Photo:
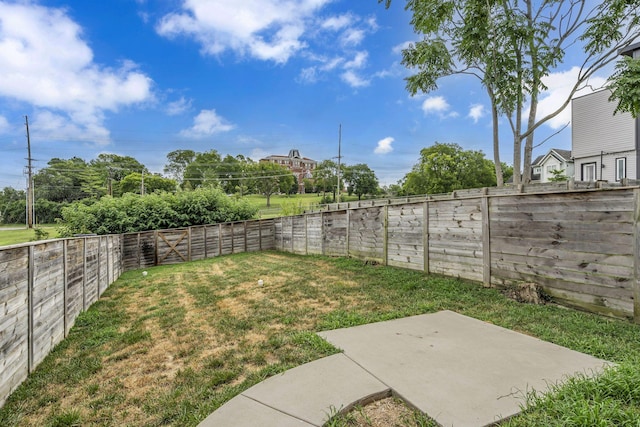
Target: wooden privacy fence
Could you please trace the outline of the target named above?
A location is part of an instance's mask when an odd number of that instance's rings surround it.
[[[133,269],[198,260],[229,254],[275,249],[274,219],[235,222],[201,226],[195,226],[178,229],[149,231],[123,234],[123,266],[125,271]]]
[[[636,187],[600,190],[578,190],[550,193],[497,194],[479,193],[462,198],[437,199],[332,210],[275,219],[276,249],[301,254],[318,254],[353,257],[390,265],[479,281],[487,285],[508,286],[522,282],[531,282],[542,286],[547,294],[563,304],[611,316],[633,318],[640,324],[640,190]]]
[[[383,264],[464,278],[498,286],[506,286],[519,282],[532,282],[543,286],[547,293],[564,304],[611,316],[632,318],[640,324],[640,187],[559,190],[557,184],[551,193],[532,193],[530,188],[464,191],[452,195],[399,201],[388,201],[333,206],[330,210],[297,216],[115,235],[62,239],[0,248],[0,407],[9,395],[67,334],[79,313],[89,307],[123,271],[208,258],[235,253],[275,249],[297,253],[354,257]]]
[[[10,394],[67,335],[78,315],[96,301],[102,294],[121,274],[121,239],[119,235],[54,240],[30,244],[11,246],[0,250],[0,407]]]

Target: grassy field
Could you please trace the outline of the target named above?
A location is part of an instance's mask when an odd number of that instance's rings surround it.
[[[0,227],[0,246],[12,245],[37,240],[36,232],[32,229],[28,229],[23,225],[4,225]],[[53,238],[57,237],[56,225],[51,224],[39,225],[38,228],[48,235],[47,237],[41,236],[45,238]]]
[[[269,218],[279,216],[284,216],[302,213],[305,210],[316,209],[320,206],[323,196],[314,193],[312,194],[280,195],[272,195],[270,202],[271,206],[267,209],[266,202],[266,197],[261,195],[250,195],[245,197],[249,202],[260,209],[259,214],[260,218]],[[353,201],[357,200],[357,196],[349,196],[345,194],[341,198],[341,202]],[[330,193],[326,194],[331,197]]]
[[[500,292],[459,280],[393,268],[365,264],[360,261],[265,252],[240,254],[173,266],[152,267],[144,277],[139,270],[127,272],[105,292],[104,297],[79,317],[68,338],[55,349],[0,410],[0,425],[5,426],[158,426],[162,425],[195,426],[211,412],[242,391],[276,373],[337,352],[335,348],[316,336],[315,332],[448,309],[621,364],[619,370],[610,370],[597,381],[576,381],[547,398],[530,397],[530,403],[538,405],[506,423],[510,426],[622,425],[637,426],[640,414],[640,326],[553,306],[522,305],[504,297]]]

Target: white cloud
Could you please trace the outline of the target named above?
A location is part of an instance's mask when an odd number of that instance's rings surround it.
[[[64,140],[72,140],[89,141],[98,145],[108,145],[110,142],[110,132],[102,125],[104,118],[100,113],[98,116],[89,116],[82,119],[76,119],[76,115],[69,116],[61,114],[57,114],[47,110],[41,110],[36,113],[31,122],[32,135],[37,139]]]
[[[10,3],[0,1],[0,92],[0,96],[28,103],[40,109],[40,123],[46,124],[49,131],[83,139],[95,137],[104,142],[109,133],[104,124],[104,112],[117,111],[120,107],[152,100],[152,81],[130,61],[124,61],[119,68],[107,68],[93,62],[93,53],[82,37],[82,29],[66,15],[65,10],[45,7],[26,2]]]
[[[403,50],[407,49],[411,46],[410,45],[414,43],[413,41],[406,41],[402,43],[397,45],[392,48],[392,52],[396,54],[401,55]]]
[[[468,116],[469,118],[473,119],[474,123],[477,123],[480,118],[484,117],[485,113],[485,110],[484,105],[480,104],[475,104],[470,107],[470,108]]]
[[[341,74],[342,80],[351,86],[355,88],[364,87],[368,86],[370,84],[370,80],[365,79],[352,70],[348,70]]]
[[[200,43],[204,54],[217,55],[227,50],[233,51],[240,55],[247,55],[260,59],[283,63],[307,46],[302,39],[314,14],[327,4],[331,0],[244,0],[240,3],[236,0],[183,0],[182,11],[164,16],[155,28],[160,35],[168,37],[185,36],[192,37]]]
[[[366,65],[368,58],[368,52],[366,51],[360,51],[355,54],[355,55],[354,59],[345,63],[344,66],[345,69],[358,69],[362,68]]]
[[[7,132],[10,128],[8,120],[3,116],[0,115],[0,133],[2,133]]]
[[[543,79],[543,83],[547,86],[548,90],[541,94],[538,105],[537,114],[537,119],[539,120],[558,109],[567,98],[578,77],[579,67],[574,67],[567,71],[552,73]],[[550,127],[555,130],[562,128],[571,121],[571,103],[562,112],[546,123]],[[604,86],[606,82],[606,78],[596,77],[592,77],[589,82],[591,87],[586,87],[577,92],[575,96],[584,95],[589,93]]]
[[[360,29],[352,28],[345,31],[342,35],[340,41],[343,46],[357,46],[361,44],[365,37],[365,31]]]
[[[396,140],[392,137],[387,137],[383,139],[379,141],[378,140],[377,146],[374,151],[375,154],[387,154],[393,151],[392,143]]]
[[[194,118],[193,126],[180,132],[180,135],[191,138],[198,138],[210,136],[218,133],[227,132],[233,130],[235,126],[216,113],[215,109],[203,110]]]
[[[423,112],[427,115],[429,114],[436,113],[442,114],[449,110],[450,106],[447,102],[444,97],[440,96],[436,96],[432,97],[429,97],[423,102],[422,107]]]
[[[166,111],[168,115],[172,116],[179,115],[189,110],[193,101],[188,100],[183,97],[181,97],[178,101],[170,102],[167,106]]]
[[[342,14],[344,15],[330,17],[322,22],[321,28],[334,31],[338,31],[344,29],[342,28],[348,27],[352,25],[354,21],[354,16],[350,14]]]

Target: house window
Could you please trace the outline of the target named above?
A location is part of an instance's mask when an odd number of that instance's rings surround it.
[[[620,181],[625,178],[626,178],[626,158],[616,158],[615,165],[615,173],[616,181]]]
[[[551,172],[557,169],[557,165],[548,165],[546,168],[547,173],[550,174],[551,174]]]
[[[594,162],[590,163],[582,164],[582,181],[596,181],[596,163]]]

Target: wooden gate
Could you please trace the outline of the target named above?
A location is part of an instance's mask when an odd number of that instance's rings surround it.
[[[190,243],[189,245],[190,236],[189,229],[176,229],[170,230],[158,231],[156,240],[157,256],[157,265],[164,265],[180,263],[190,261],[191,257],[190,252]]]

